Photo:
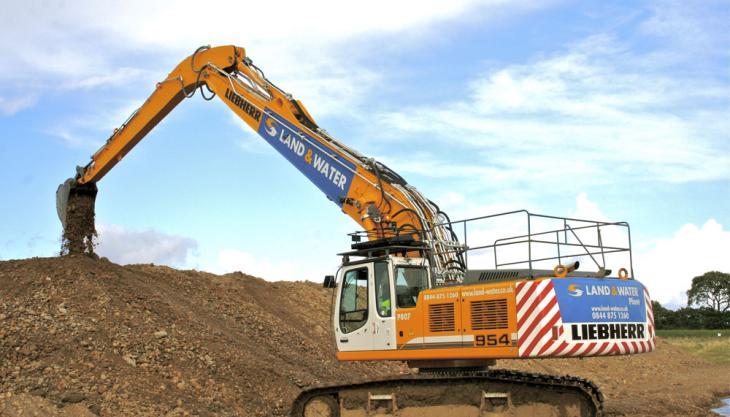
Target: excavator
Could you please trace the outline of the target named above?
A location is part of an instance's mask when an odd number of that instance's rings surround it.
[[[325,276],[323,286],[332,289],[332,326],[339,361],[404,361],[416,372],[370,381],[352,381],[304,389],[291,405],[292,417],[343,416],[601,416],[604,398],[596,384],[582,378],[493,369],[497,359],[574,358],[644,353],[655,349],[655,332],[651,300],[645,287],[633,277],[629,224],[539,215],[523,210],[455,221],[389,167],[350,148],[319,126],[302,103],[269,81],[240,46],[204,47],[199,48],[160,82],[146,101],[117,129],[84,167],[77,167],[76,174],[57,188],[57,211],[66,232],[83,224],[86,229],[66,249],[81,252],[93,250],[93,209],[99,181],[179,103],[199,91],[207,101],[217,97],[312,182],[333,203],[363,229],[351,234],[351,249],[340,254],[343,261],[336,275]],[[526,220],[527,232],[476,245],[467,243],[467,230],[479,221],[492,220],[512,215]],[[628,254],[628,262],[614,275],[606,266],[606,256]],[[605,244],[611,227],[628,231],[628,244]],[[485,258],[484,253],[494,254],[492,269],[470,269],[469,259]],[[577,258],[591,260],[596,266],[596,271],[583,271]],[[537,222],[554,221],[561,226],[538,231]],[[527,248],[526,258],[512,259],[517,246]],[[585,232],[598,237],[588,242]]]

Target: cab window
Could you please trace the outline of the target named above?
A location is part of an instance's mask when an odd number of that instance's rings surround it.
[[[382,317],[392,317],[391,295],[388,263],[382,262],[376,262],[374,267],[375,277],[375,286],[377,307],[378,315]]]
[[[417,302],[419,293],[428,287],[428,278],[427,269],[420,267],[396,267],[396,292],[397,304],[399,308],[408,308],[415,307]]]
[[[368,314],[368,268],[360,268],[352,270],[346,272],[343,282],[341,294],[339,317],[340,330],[344,333],[349,333],[362,327],[367,322]]]

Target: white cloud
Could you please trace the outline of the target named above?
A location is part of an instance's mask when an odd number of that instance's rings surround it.
[[[128,229],[118,225],[108,224],[98,224],[97,229],[99,236],[96,252],[101,256],[108,257],[111,261],[121,264],[144,263],[151,263],[182,267],[187,264],[188,258],[197,247],[197,242],[191,238],[163,233],[151,229],[142,231]]]
[[[320,56],[314,59],[306,59],[298,62],[284,63],[283,68],[297,67],[297,72],[286,72],[277,77],[275,83],[283,88],[305,104],[310,114],[320,117],[332,115],[345,116],[356,116],[361,105],[373,87],[381,78],[379,74],[372,70],[358,65],[344,65],[341,60],[330,56]],[[282,70],[275,70],[271,73],[278,73]],[[310,75],[303,78],[302,74]]]
[[[101,74],[91,75],[87,77],[71,80],[61,85],[61,89],[87,89],[105,86],[119,86],[128,83],[133,83],[138,82],[142,79],[149,79],[152,75],[149,71],[137,68],[123,67],[105,72]]]
[[[232,40],[244,38],[257,42],[268,39],[276,43],[292,43],[307,44],[325,39],[346,38],[374,32],[398,32],[444,20],[457,18],[480,5],[497,9],[509,6],[510,2],[503,0],[457,0],[446,3],[438,0],[421,1],[418,8],[409,2],[401,1],[376,0],[365,3],[345,3],[328,0],[315,0],[304,3],[284,0],[269,1],[264,8],[256,8],[247,2],[224,1],[217,3],[217,10],[223,11],[214,18],[199,18],[192,22],[190,11],[199,7],[199,3],[193,0],[178,1],[174,7],[163,1],[136,0],[119,3],[104,1],[78,1],[71,5],[52,4],[44,10],[39,6],[35,12],[39,25],[57,26],[58,21],[74,25],[77,32],[92,31],[110,34],[118,38],[127,39],[135,44],[166,48],[183,46],[188,47],[205,39],[212,43],[225,44]],[[277,11],[271,19],[261,17],[268,11]],[[527,2],[521,9],[535,7],[535,2]]]
[[[681,227],[669,238],[656,239],[642,244],[643,249],[636,251],[634,264],[638,279],[646,285],[652,298],[667,306],[674,308],[686,306],[686,292],[691,286],[691,279],[706,272],[716,270],[730,273],[730,232],[714,219],[709,219],[702,227],[692,224],[686,224]]]
[[[576,206],[574,211],[568,216],[573,218],[606,222],[610,220],[607,217],[602,211],[597,203],[589,199],[587,193],[581,191],[576,198]]]
[[[416,174],[421,176],[435,178],[454,178],[465,179],[469,182],[483,183],[486,178],[494,182],[506,181],[512,178],[527,175],[528,170],[523,167],[516,166],[507,168],[485,165],[466,164],[448,160],[448,155],[444,154],[435,156],[423,151],[411,154],[409,158],[397,158],[383,157],[378,159],[399,172]]]
[[[228,273],[238,271],[272,281],[286,280],[291,281],[304,279],[299,268],[293,262],[281,259],[277,260],[273,260],[266,258],[260,258],[246,252],[234,249],[227,249],[220,251],[218,257],[218,263],[215,269],[219,273]]]
[[[269,1],[264,8],[255,8],[248,2],[224,1],[216,3],[216,18],[191,15],[190,11],[199,9],[199,2],[188,0],[177,2],[174,7],[162,0],[137,0],[121,2],[83,0],[70,3],[58,1],[30,1],[5,4],[0,23],[7,33],[23,33],[22,37],[7,37],[0,39],[5,61],[14,65],[0,66],[0,78],[7,85],[14,82],[53,88],[89,88],[104,85],[119,85],[126,80],[133,81],[139,73],[155,73],[160,80],[176,64],[201,44],[224,45],[233,43],[242,45],[271,79],[310,105],[317,116],[352,111],[380,78],[368,60],[374,46],[383,49],[394,45],[362,45],[365,38],[384,36],[419,45],[437,33],[429,28],[442,22],[473,20],[477,15],[484,21],[497,21],[507,15],[521,14],[546,6],[550,1],[509,2],[505,0],[456,0],[448,2],[427,0],[414,7],[411,2],[378,0],[358,3],[317,0],[304,3],[286,0]],[[272,18],[261,18],[270,11],[276,11]]]
[[[454,208],[461,207],[466,202],[466,198],[463,194],[453,191],[448,191],[437,199],[439,205],[443,208]]]
[[[92,138],[83,133],[73,132],[60,128],[48,131],[49,135],[59,138],[66,146],[73,148],[97,148],[104,142],[96,138]]]
[[[37,102],[37,97],[32,94],[13,98],[7,98],[0,96],[0,114],[8,116],[12,115],[24,109],[32,106]]]
[[[727,36],[713,36],[713,33],[727,31],[728,19],[728,6],[726,1],[706,0],[690,2],[679,0],[657,0],[650,3],[651,17],[642,23],[641,30],[647,34],[671,40],[678,47],[697,55],[710,54],[720,56],[727,60]]]
[[[59,138],[70,148],[81,148],[98,149],[112,134],[119,127],[139,108],[142,103],[135,100],[129,101],[112,100],[112,103],[107,103],[103,106],[97,106],[85,114],[75,115],[71,120],[65,120],[46,130],[47,135]]]
[[[470,94],[464,99],[380,114],[380,134],[372,136],[391,141],[411,141],[416,137],[428,137],[432,142],[441,141],[441,146],[452,148],[458,146],[475,155],[482,156],[479,163],[445,162],[442,151],[438,157],[426,154],[400,164],[405,171],[433,177],[491,178],[506,186],[522,181],[570,188],[610,183],[626,178],[675,183],[730,178],[730,154],[727,86],[725,82],[697,73],[690,75],[671,71],[660,61],[652,62],[648,53],[639,53],[610,35],[603,34],[590,37],[570,47],[564,52],[521,65],[510,65],[490,70],[470,83]]]

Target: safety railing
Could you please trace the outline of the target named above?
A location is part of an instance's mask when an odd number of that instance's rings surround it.
[[[577,260],[581,261],[582,266],[594,265],[600,274],[607,275],[612,267],[628,269],[631,278],[634,278],[630,228],[627,222],[609,222],[535,214],[525,210],[513,211],[443,223],[453,231],[464,246],[452,250],[461,252],[467,269],[548,269]],[[471,264],[475,257],[479,257],[480,265],[475,268]],[[485,254],[489,254],[492,262],[486,262]],[[516,233],[512,231],[522,226],[522,230]]]

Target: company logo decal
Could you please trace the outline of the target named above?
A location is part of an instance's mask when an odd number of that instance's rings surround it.
[[[572,341],[587,340],[629,339],[645,339],[645,323],[588,323],[586,324],[570,324],[571,334]]]
[[[315,138],[300,131],[292,124],[280,118],[274,118],[268,109],[264,114],[259,130],[259,134],[291,162],[321,190],[326,194],[329,199],[341,206],[340,200],[347,195],[353,176],[353,172],[356,168],[351,162],[334,157],[328,153],[328,148]]]
[[[579,297],[583,295],[583,290],[576,284],[571,284],[567,287],[568,293],[568,294],[574,297]]]
[[[262,113],[257,108],[242,97],[227,88],[225,93],[225,97],[248,115],[257,121],[260,121]]]
[[[625,282],[613,279],[571,278],[552,280],[564,323],[643,323],[646,319],[646,308],[644,300],[644,290],[640,283],[633,281]]]

